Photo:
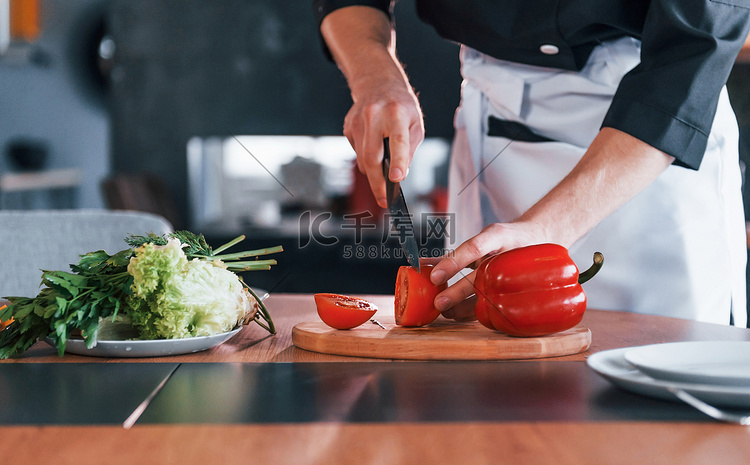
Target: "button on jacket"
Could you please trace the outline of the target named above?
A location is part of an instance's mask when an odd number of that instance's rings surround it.
[[[415,0],[420,19],[433,26],[442,37],[465,45],[498,59],[542,67],[580,71],[592,51],[601,42],[629,35],[642,42],[641,62],[623,78],[602,124],[625,132],[674,157],[676,164],[697,170],[704,154],[720,94],[750,28],[750,0]],[[331,11],[345,6],[362,5],[377,8],[392,16],[392,0],[314,0],[314,10],[320,22]]]

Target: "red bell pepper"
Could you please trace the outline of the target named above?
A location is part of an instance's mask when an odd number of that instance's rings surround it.
[[[603,262],[603,256],[597,252],[594,256],[594,266],[581,274],[565,248],[556,244],[540,244],[515,249],[489,257],[482,262],[477,270],[474,284],[477,297],[475,311],[478,321],[486,327],[515,336],[540,336],[567,330],[580,323],[586,308],[586,296],[581,284],[596,274]]]

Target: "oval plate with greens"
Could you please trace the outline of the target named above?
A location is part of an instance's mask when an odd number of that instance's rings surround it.
[[[83,339],[66,339],[66,353],[88,356],[126,358],[171,356],[198,352],[210,349],[227,341],[236,335],[243,327],[239,327],[231,331],[214,335],[179,339],[143,340],[126,340],[122,341],[112,340],[100,340],[95,347],[88,349]],[[47,338],[46,342],[54,347],[52,341]]]

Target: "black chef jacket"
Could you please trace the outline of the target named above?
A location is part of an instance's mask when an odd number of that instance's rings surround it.
[[[675,157],[677,164],[697,170],[704,154],[720,94],[750,28],[750,0],[416,0],[417,11],[423,21],[433,26],[442,37],[468,46],[499,59],[538,66],[580,71],[594,47],[603,41],[625,36],[637,38],[642,41],[641,63],[622,79],[602,125],[619,129]],[[345,6],[362,5],[377,8],[392,17],[393,0],[313,0],[313,7],[319,22],[331,11]]]

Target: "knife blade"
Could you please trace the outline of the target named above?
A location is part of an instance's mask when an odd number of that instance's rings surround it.
[[[400,184],[392,182],[389,178],[390,164],[390,158],[389,139],[385,138],[383,142],[384,147],[383,166],[383,173],[386,185],[386,192],[388,209],[392,219],[391,221],[395,232],[409,264],[418,271],[420,271],[419,258],[419,250],[416,239],[416,232]]]

